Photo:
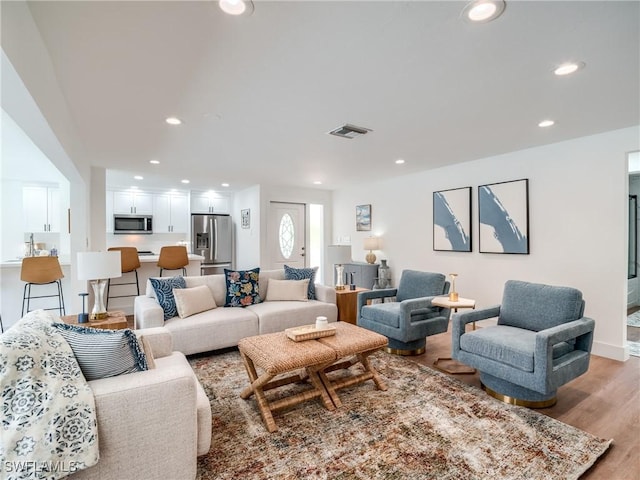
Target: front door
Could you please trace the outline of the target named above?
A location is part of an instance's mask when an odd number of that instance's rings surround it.
[[[302,268],[306,266],[305,244],[306,245],[305,205],[294,203],[270,202],[267,238],[267,246],[270,257],[270,269],[282,269],[284,264],[296,268]]]

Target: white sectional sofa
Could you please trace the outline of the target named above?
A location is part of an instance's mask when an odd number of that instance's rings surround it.
[[[245,307],[225,307],[226,289],[225,274],[184,277],[187,288],[206,285],[211,291],[218,307],[183,318],[177,316],[164,321],[164,312],[157,300],[151,284],[147,282],[146,294],[135,298],[134,307],[134,317],[137,328],[165,327],[172,333],[174,349],[186,355],[220,349],[237,345],[240,339],[250,336],[281,331],[291,327],[314,324],[317,316],[326,316],[329,322],[337,321],[336,295],[334,289],[320,284],[315,284],[316,300],[300,301],[266,301],[270,279],[281,280],[285,279],[284,270],[262,270],[259,274],[259,293],[263,302]]]
[[[155,368],[145,371],[88,381],[94,396],[97,416],[100,458],[96,465],[71,475],[69,479],[132,480],[193,479],[196,475],[196,457],[209,451],[211,441],[212,415],[209,400],[184,355],[173,350],[171,335],[164,327],[146,330],[137,330],[136,335],[144,335],[151,347],[154,356]]]

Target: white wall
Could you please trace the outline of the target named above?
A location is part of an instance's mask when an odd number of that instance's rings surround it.
[[[354,259],[363,259],[362,239],[370,234],[383,236],[383,249],[376,256],[388,259],[395,282],[403,269],[409,268],[447,273],[458,272],[457,289],[462,297],[475,298],[479,308],[500,303],[505,280],[514,279],[576,287],[583,292],[586,303],[586,315],[596,320],[593,354],[626,361],[626,324],[627,162],[626,153],[640,147],[640,128],[634,127],[520,151],[334,192],[333,239],[351,236]],[[478,247],[477,188],[480,184],[529,178],[530,255],[479,254]],[[473,253],[433,252],[432,191],[472,186]],[[372,232],[355,232],[355,205],[372,203]]]
[[[234,197],[234,202],[233,217],[235,229],[235,268],[242,269],[250,269],[260,265],[260,230],[261,221],[260,198],[260,186],[256,185],[236,193]],[[250,209],[250,228],[242,228],[241,223],[241,211],[245,209]]]
[[[63,241],[68,242],[71,259],[79,251],[86,250],[89,212],[87,187],[89,176],[89,164],[59,86],[46,48],[25,2],[5,2],[2,6],[2,53],[1,57],[2,81],[2,108],[16,123],[68,181],[69,203],[71,207],[71,233]],[[65,298],[71,305],[70,311],[79,311],[82,303],[76,293],[86,290],[85,282],[79,282],[74,268],[72,268],[69,281],[70,287],[65,290]],[[6,228],[3,217],[2,228]]]

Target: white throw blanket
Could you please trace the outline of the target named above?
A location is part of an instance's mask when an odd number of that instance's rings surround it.
[[[59,479],[79,470],[95,465],[99,458],[96,414],[93,394],[84,377],[71,349],[65,340],[52,325],[55,320],[53,315],[43,310],[38,310],[29,313],[0,337],[0,478],[9,480],[26,479]]]

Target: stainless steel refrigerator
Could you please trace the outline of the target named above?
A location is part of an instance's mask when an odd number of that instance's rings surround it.
[[[215,214],[191,214],[191,227],[192,253],[203,256],[201,271],[202,275],[220,273],[224,273],[224,268],[232,269],[233,245],[233,235],[231,218],[229,215]]]

